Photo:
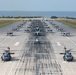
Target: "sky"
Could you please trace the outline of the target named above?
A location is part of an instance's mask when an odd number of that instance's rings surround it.
[[[0,0],[0,10],[3,11],[76,11],[76,0]]]

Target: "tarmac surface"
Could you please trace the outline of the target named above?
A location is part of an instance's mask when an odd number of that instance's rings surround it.
[[[71,49],[73,51],[76,51],[76,29],[75,29],[63,24],[56,21],[41,21],[40,24],[42,24],[44,26],[46,33],[46,35],[44,36],[40,36],[37,38],[41,41],[41,45],[40,43],[38,44],[33,43],[35,42],[37,37],[32,35],[31,34],[31,30],[30,32],[24,31],[27,30],[28,26],[29,26],[34,23],[32,22],[34,21],[18,21],[20,22],[16,22],[12,24],[2,28],[0,28],[0,58],[3,52],[3,51],[7,49],[7,47],[10,47],[10,51],[16,53],[12,55],[11,54],[12,58],[11,61],[3,61],[0,59],[0,75],[76,75],[76,56],[75,52],[72,53],[73,57],[74,55],[74,60],[70,62],[66,61],[63,60],[63,55],[60,55],[60,52],[64,52],[64,47],[68,48],[66,49]],[[58,26],[60,27],[58,28],[64,28],[62,29],[66,32],[70,32],[70,36],[63,36],[61,35],[61,31],[57,30],[54,26],[53,24],[57,25]],[[13,32],[13,36],[7,36],[7,32],[11,32],[11,31]],[[17,26],[18,30],[17,31],[13,31],[12,28],[16,28]],[[46,31],[50,29],[54,31],[52,32],[48,31]],[[48,25],[49,28],[45,28],[47,27],[44,25]],[[19,25],[21,25],[23,26],[18,28]],[[36,21],[35,24],[37,24]]]

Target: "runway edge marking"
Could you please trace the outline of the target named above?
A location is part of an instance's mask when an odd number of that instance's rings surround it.
[[[69,41],[70,39],[70,43],[71,41],[75,46],[76,44],[74,41],[73,41],[68,37],[66,37]]]
[[[1,45],[4,41],[6,41],[8,37],[5,38],[5,39],[0,42]]]

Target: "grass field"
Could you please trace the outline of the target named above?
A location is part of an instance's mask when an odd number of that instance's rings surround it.
[[[0,20],[0,28],[8,25],[13,23],[14,22],[18,21],[16,20]]]
[[[56,20],[58,21],[65,24],[74,28],[76,28],[76,20],[70,20],[64,19],[66,20]]]

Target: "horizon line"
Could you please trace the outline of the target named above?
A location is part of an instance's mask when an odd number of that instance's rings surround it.
[[[76,12],[76,11],[44,11],[46,10],[40,11],[38,10],[37,12]],[[31,12],[28,10],[29,11],[21,10],[0,10],[1,11],[13,11],[24,12],[29,12],[27,11]],[[36,12],[37,11],[30,11],[32,12]]]

